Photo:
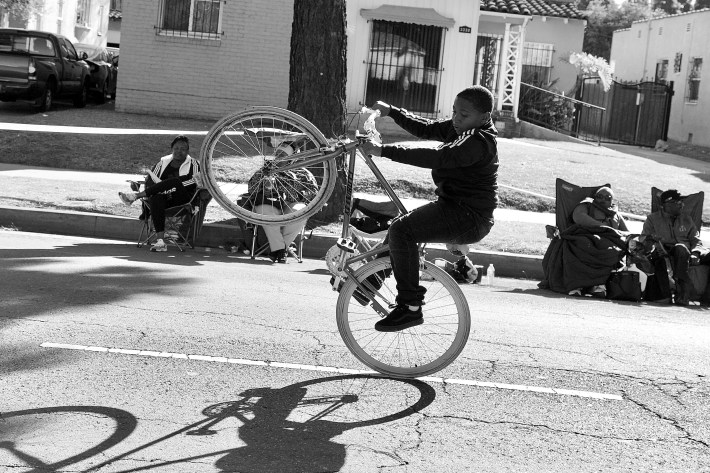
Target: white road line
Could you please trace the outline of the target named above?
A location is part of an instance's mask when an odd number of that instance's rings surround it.
[[[377,372],[369,370],[360,370],[332,367],[270,361],[264,361],[191,354],[186,354],[133,349],[111,348],[45,342],[39,345],[44,348],[50,348],[108,353],[141,356],[148,356],[160,358],[171,358],[220,363],[229,363],[243,365],[271,367],[302,370],[330,372],[345,374],[358,374],[377,375]],[[606,400],[624,400],[621,396],[617,395],[576,390],[551,388],[490,382],[450,378],[432,377],[419,377],[418,380],[446,384],[454,384],[508,390],[534,392],[538,393],[560,395]]]
[[[69,126],[37,125],[14,123],[0,122],[0,129],[5,130],[61,133],[84,134],[119,135],[177,135],[181,134],[186,135],[207,135],[207,131],[168,130],[142,129],[118,128],[105,128],[91,127]]]

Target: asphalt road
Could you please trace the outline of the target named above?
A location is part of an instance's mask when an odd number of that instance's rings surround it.
[[[155,254],[123,242],[5,231],[0,232],[0,471],[197,472],[451,472],[455,471],[516,472],[602,471],[607,472],[710,472],[710,314],[707,310],[565,297],[537,289],[532,281],[497,279],[495,286],[462,286],[472,308],[473,330],[463,355],[436,378],[401,381],[368,376],[340,340],[334,318],[336,294],[330,290],[324,262],[311,260],[281,266],[213,250]]]

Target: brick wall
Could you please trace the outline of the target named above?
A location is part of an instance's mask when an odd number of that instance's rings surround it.
[[[196,39],[157,35],[158,15],[161,0],[125,0],[123,4],[123,18],[121,28],[121,44],[116,109],[123,112],[144,113],[209,118],[218,118],[251,105],[268,105],[286,107],[288,98],[290,41],[293,7],[293,0],[229,0],[222,4],[222,35],[220,40]]]

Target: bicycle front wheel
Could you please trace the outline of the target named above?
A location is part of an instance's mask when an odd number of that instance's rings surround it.
[[[441,370],[454,361],[466,345],[470,329],[470,313],[468,304],[463,293],[456,282],[445,272],[432,263],[424,261],[421,270],[421,283],[427,290],[423,307],[424,324],[397,332],[377,332],[373,326],[383,316],[374,311],[371,302],[364,306],[365,300],[353,280],[346,281],[340,292],[337,307],[337,322],[339,331],[347,347],[359,360],[372,369],[391,377],[410,378],[425,376]],[[394,303],[396,295],[396,284],[391,272],[390,258],[379,258],[363,266],[354,274],[358,281],[370,283],[375,280],[382,284],[375,298],[385,308]]]
[[[200,163],[205,185],[217,202],[236,217],[255,224],[268,225],[282,225],[308,218],[320,210],[325,204],[333,191],[337,177],[336,165],[333,159],[318,163],[294,168],[286,172],[279,172],[279,166],[295,164],[318,155],[318,150],[327,145],[327,140],[313,124],[298,114],[277,107],[256,107],[224,117],[213,126],[203,143],[200,153]]]

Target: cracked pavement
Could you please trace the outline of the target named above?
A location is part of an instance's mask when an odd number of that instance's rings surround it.
[[[3,282],[0,319],[0,471],[129,472],[319,471],[384,472],[519,471],[710,472],[710,312],[697,309],[563,297],[537,289],[535,281],[500,280],[496,286],[462,286],[472,310],[472,332],[463,354],[432,381],[408,381],[281,367],[262,363],[266,361],[366,370],[345,348],[335,325],[336,294],[331,290],[323,261],[273,265],[217,252],[153,253],[122,242],[0,231],[0,277]],[[39,347],[45,342],[254,360],[253,364]],[[564,389],[621,396],[621,400],[535,392],[525,387]],[[498,387],[457,384],[456,380],[498,383]]]

